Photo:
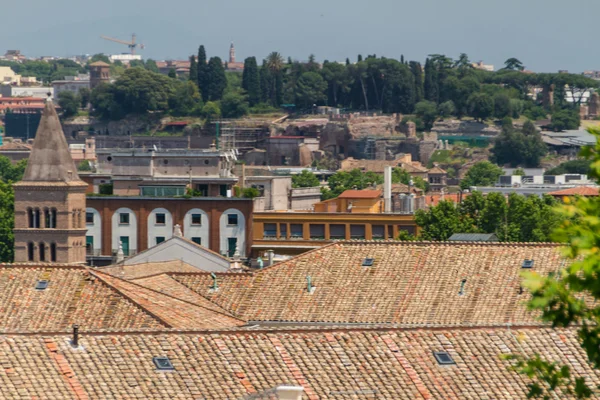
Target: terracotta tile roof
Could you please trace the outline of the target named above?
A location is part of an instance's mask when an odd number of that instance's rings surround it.
[[[447,193],[443,195],[439,194],[429,194],[425,195],[425,200],[427,207],[436,206],[442,201],[450,201],[454,203],[459,203],[460,199],[460,195],[457,193]],[[464,200],[470,193],[462,193],[462,199]]]
[[[534,270],[543,274],[555,271],[567,265],[555,244],[466,243],[454,242],[436,243],[416,242],[344,242],[331,245],[307,253],[252,274],[218,274],[219,292],[208,291],[212,281],[209,274],[170,274],[173,278],[242,319],[251,321],[363,323],[388,323],[406,326],[473,326],[507,324],[539,324],[536,316],[529,313],[523,304],[529,295],[521,290],[521,274],[523,260],[534,259]],[[314,293],[310,294],[307,289],[307,276],[311,277]],[[366,257],[374,260],[372,267],[361,266]]]
[[[163,274],[132,280],[132,282],[153,290],[187,302],[192,303],[213,311],[231,316],[233,316],[226,311],[221,307],[213,303],[209,300],[188,288],[166,274]]]
[[[513,327],[457,330],[317,330],[313,331],[222,333],[93,335],[82,333],[79,349],[72,346],[67,336],[4,336],[0,338],[0,347],[2,396],[8,398],[97,399],[117,398],[160,399],[239,399],[284,384],[304,386],[304,399],[347,398],[416,399],[524,399],[528,390],[528,379],[511,370],[508,363],[498,356],[509,353],[542,354],[546,359],[568,365],[575,375],[585,377],[587,385],[594,386],[600,385],[600,371],[591,368],[581,347],[575,330],[557,330]],[[167,356],[173,364],[174,371],[157,371],[151,359],[157,356]],[[433,355],[433,351],[446,351],[456,364],[439,366]]]
[[[127,280],[134,279],[170,272],[198,272],[198,268],[197,268],[179,260],[174,261],[167,261],[144,263],[129,265],[114,265],[98,268],[99,271]]]
[[[0,332],[65,331],[71,329],[72,324],[79,324],[82,329],[91,330],[114,329],[127,330],[134,329],[159,328],[164,329],[166,325],[157,320],[136,304],[91,274],[83,267],[66,266],[0,265]],[[38,280],[47,280],[49,284],[46,290],[35,290]]]
[[[402,163],[399,166],[407,172],[410,173],[427,173],[428,169],[422,166],[416,164]]]
[[[447,172],[438,166],[435,166],[427,171],[429,172],[427,173],[432,174],[447,174]]]
[[[27,151],[31,151],[32,146],[28,144],[24,143],[10,142],[4,142],[0,147],[0,151],[12,151],[16,150]]]
[[[93,66],[108,67],[111,65],[107,63],[102,61],[96,61],[96,62],[89,64],[89,66]]]
[[[382,193],[380,190],[368,190],[347,190],[340,194],[337,198],[344,199],[366,199],[377,198],[381,197]]]
[[[133,282],[129,282],[100,272],[94,274],[126,296],[163,322],[166,326],[181,329],[216,329],[240,326],[245,325],[244,321],[232,317],[228,314],[216,311],[216,306],[212,303],[209,308],[197,303],[208,303],[208,300],[204,300],[193,303],[148,288]]]
[[[350,171],[358,168],[364,171],[368,171],[378,173],[383,173],[386,166],[390,166],[395,167],[400,164],[400,160],[371,160],[361,159],[347,158],[341,162],[341,171]]]
[[[581,187],[577,187],[551,192],[547,194],[554,196],[576,196],[574,195],[583,196],[599,196],[599,188],[597,187],[579,186]]]

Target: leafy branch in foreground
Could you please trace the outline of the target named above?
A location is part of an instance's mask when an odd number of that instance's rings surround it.
[[[581,345],[585,351],[593,368],[598,369],[600,365],[600,245],[600,196],[588,197],[565,198],[564,203],[556,209],[564,218],[560,227],[555,233],[556,241],[565,242],[564,255],[573,262],[570,265],[554,274],[544,277],[535,272],[524,273],[524,285],[533,295],[528,304],[529,309],[541,311],[542,320],[551,323],[553,327],[565,328],[576,324]],[[570,394],[578,398],[588,398],[592,396],[592,389],[586,385],[585,377],[572,378],[569,367],[547,362],[536,356],[530,359],[512,355],[507,358],[516,362],[512,368],[534,380],[527,397],[549,399],[552,391],[558,395]],[[583,148],[582,156],[591,161],[589,176],[597,182],[600,177],[600,128],[590,128],[589,132],[597,137],[596,145]]]

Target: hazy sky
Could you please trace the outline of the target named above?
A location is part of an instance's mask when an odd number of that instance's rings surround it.
[[[379,0],[358,1],[354,0],[176,0],[3,0],[0,30],[0,54],[7,49],[19,49],[27,56],[55,55],[62,56],[99,53],[113,54],[127,51],[127,47],[100,39],[101,34],[126,39],[134,32],[146,47],[140,52],[145,58],[164,59],[186,58],[204,44],[209,56],[227,57],[229,42],[234,41],[239,62],[248,56],[257,56],[260,60],[272,51],[279,51],[285,57],[304,60],[313,52],[319,61],[326,59],[343,61],[347,57],[354,61],[358,53],[398,58],[403,53],[407,59],[422,61],[428,54],[441,53],[456,58],[461,51],[467,53],[471,60],[494,64],[498,69],[508,57],[518,57],[529,70],[552,72],[562,68],[576,73],[588,69],[600,69],[600,53],[597,40],[600,10],[600,2],[596,0]]]

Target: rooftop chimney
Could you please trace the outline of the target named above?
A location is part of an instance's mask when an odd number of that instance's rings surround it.
[[[79,346],[78,342],[79,336],[79,325],[75,324],[72,326],[73,330],[73,337],[71,343],[73,347],[77,347]]]
[[[384,209],[385,213],[392,213],[392,199],[391,195],[392,183],[392,166],[385,166],[384,169]]]

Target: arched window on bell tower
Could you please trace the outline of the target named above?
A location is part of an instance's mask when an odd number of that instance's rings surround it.
[[[34,216],[33,211],[31,207],[28,207],[27,210],[27,225],[29,228],[33,228],[34,226]]]
[[[39,261],[41,262],[45,262],[46,260],[46,246],[44,242],[40,242],[39,245]]]
[[[56,262],[57,258],[56,245],[56,243],[52,243],[50,246],[50,258],[51,262]]]
[[[50,222],[48,227],[53,229],[57,227],[57,212],[56,208],[53,208],[49,210],[49,220]]]
[[[35,208],[33,212],[33,228],[40,228],[40,210],[39,208]]]
[[[30,242],[27,244],[28,260],[29,261],[34,261],[34,254],[35,250],[34,247],[34,243]]]

